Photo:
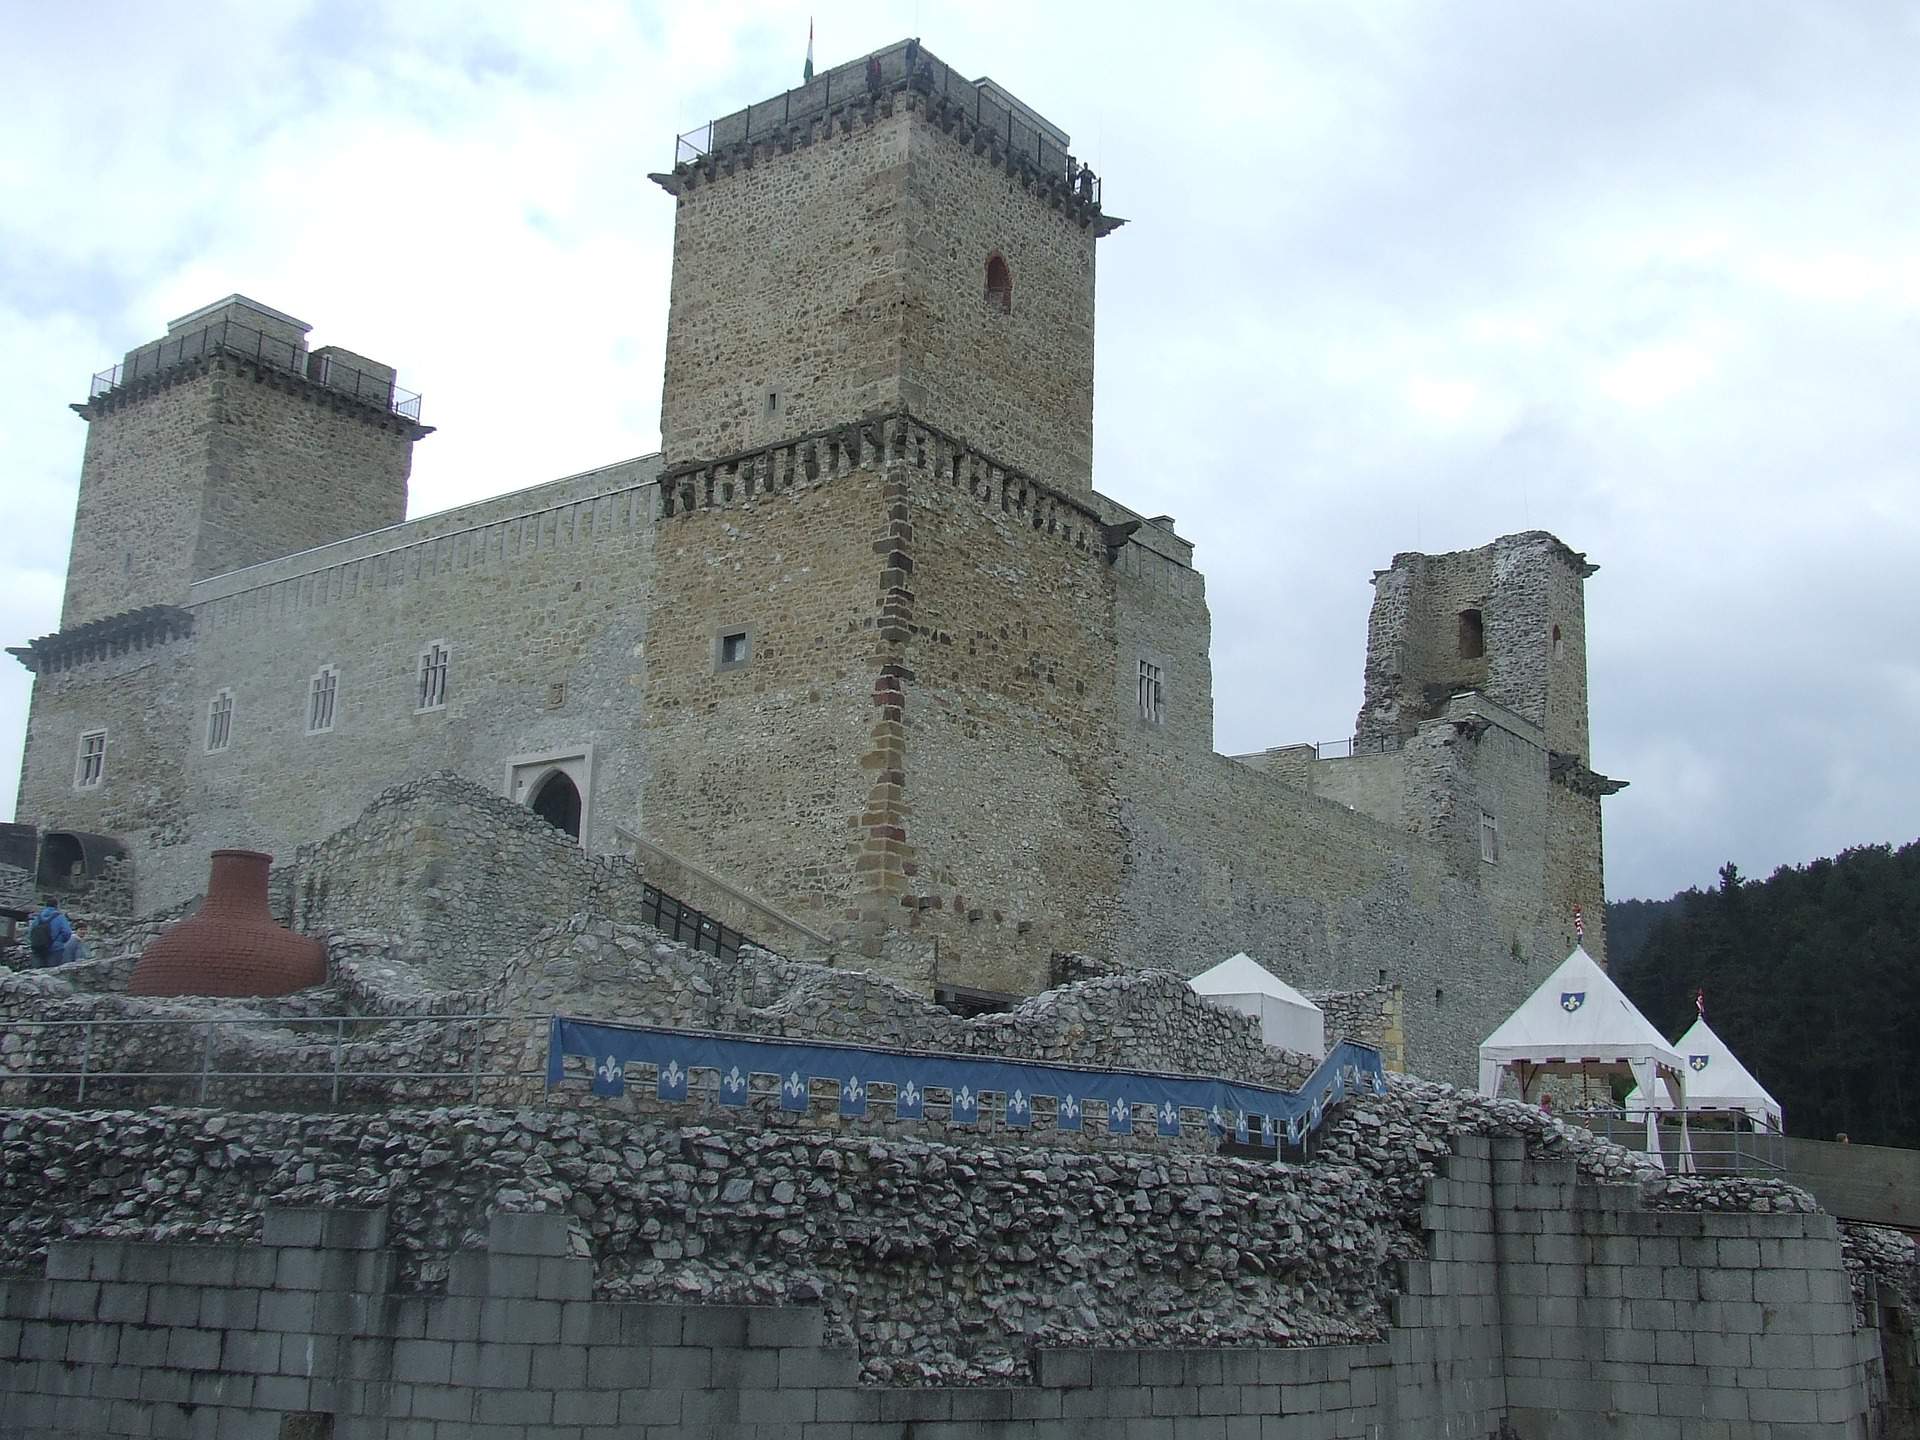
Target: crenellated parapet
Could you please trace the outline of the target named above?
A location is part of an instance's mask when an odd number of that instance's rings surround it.
[[[715,459],[666,469],[660,478],[660,519],[665,520],[699,511],[730,508],[890,464],[911,466],[1073,549],[1112,560],[1138,525],[1110,525],[1089,505],[903,411],[802,435]]]
[[[26,645],[7,649],[28,670],[43,676],[97,660],[163,645],[194,634],[194,613],[178,606],[155,604],[134,609],[37,638]]]
[[[869,84],[866,57],[829,70],[807,84],[741,110],[679,137],[674,169],[649,177],[678,198],[690,197],[698,188],[778,155],[786,155],[902,113],[920,114],[934,127],[1072,223],[1103,238],[1127,222],[1105,213],[1098,176],[1076,172],[1066,136],[987,79],[969,80],[914,42],[900,42],[869,57],[878,65],[878,84]]]

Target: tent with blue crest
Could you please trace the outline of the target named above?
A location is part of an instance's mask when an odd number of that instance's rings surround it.
[[[1691,1170],[1691,1144],[1686,1121],[1686,1065],[1681,1056],[1631,1002],[1583,947],[1579,946],[1480,1046],[1480,1092],[1488,1098],[1497,1097],[1504,1074],[1513,1073],[1523,1101],[1534,1102],[1546,1078],[1559,1075],[1592,1079],[1628,1074],[1644,1095],[1663,1088],[1680,1120],[1680,1169]],[[1659,1134],[1659,1110],[1646,1107],[1647,1154],[1662,1164]]]
[[[1779,1133],[1784,1129],[1781,1104],[1760,1083],[1701,1015],[1673,1046],[1687,1063],[1686,1110],[1690,1115],[1729,1114],[1746,1116],[1756,1130]],[[1623,1102],[1628,1113],[1637,1116],[1649,1108],[1638,1086]],[[1663,1089],[1655,1089],[1653,1107],[1667,1113],[1673,1109],[1672,1102]]]

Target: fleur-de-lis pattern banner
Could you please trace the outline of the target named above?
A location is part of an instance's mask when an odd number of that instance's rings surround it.
[[[1338,1043],[1299,1091],[1289,1092],[1214,1078],[1077,1068],[995,1058],[912,1052],[600,1023],[554,1016],[550,1032],[548,1086],[562,1084],[569,1055],[592,1062],[592,1092],[610,1097],[624,1094],[628,1064],[653,1067],[656,1096],[664,1101],[686,1100],[692,1070],[708,1071],[717,1077],[716,1097],[723,1106],[745,1107],[754,1075],[774,1078],[780,1109],[807,1111],[814,1081],[835,1083],[840,1116],[866,1117],[876,1085],[889,1092],[896,1120],[924,1119],[929,1090],[946,1092],[949,1125],[973,1125],[997,1113],[1012,1130],[1032,1127],[1036,1099],[1051,1099],[1057,1129],[1080,1131],[1089,1105],[1105,1113],[1108,1134],[1133,1135],[1137,1119],[1151,1124],[1159,1136],[1180,1136],[1188,1113],[1203,1112],[1210,1135],[1272,1146],[1283,1136],[1295,1146],[1320,1125],[1329,1107],[1350,1095],[1385,1093],[1386,1081],[1379,1051],[1345,1041]]]

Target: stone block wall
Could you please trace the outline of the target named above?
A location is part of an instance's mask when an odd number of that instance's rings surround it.
[[[540,496],[527,511],[500,504],[452,530],[426,521],[389,531],[384,548],[337,558],[323,550],[304,568],[283,563],[200,587],[196,604],[195,694],[182,724],[189,797],[182,810],[199,854],[180,866],[146,865],[139,872],[141,902],[147,909],[196,892],[207,849],[236,844],[290,858],[295,848],[344,827],[385,788],[446,768],[498,795],[517,761],[578,760],[587,846],[602,852],[617,848],[613,826],[637,815],[646,763],[634,720],[648,630],[654,487],[643,479],[601,494]],[[450,651],[444,707],[422,711],[417,704],[421,652],[437,641]],[[337,670],[333,726],[326,733],[308,733],[309,685],[323,665]],[[231,738],[225,750],[207,752],[205,708],[221,688],[232,692]]]
[[[1111,757],[1125,712],[1117,712],[1113,579],[1101,549],[1085,538],[1095,518],[1012,476],[992,485],[978,476],[896,463],[891,472],[911,520],[899,548],[910,569],[911,602],[893,657],[899,669],[904,787],[898,921],[918,938],[938,941],[937,977],[986,989],[1028,994],[1046,987],[1051,952],[1075,947],[1094,931],[1093,911],[1116,892],[1119,876]]]
[[[183,895],[205,886],[207,852],[193,853],[186,757],[195,743],[195,703],[201,694],[197,679],[197,639],[181,637],[82,661],[35,676],[16,809],[19,818],[37,823],[41,831],[68,829],[117,836],[129,847],[133,904],[147,910],[165,902],[140,890],[146,871],[174,867],[193,877]],[[76,784],[81,735],[102,728],[106,733],[105,766],[99,784],[83,789]]]
[[[665,178],[678,203],[661,432],[669,463],[705,460],[902,407],[992,453],[1012,456],[1049,484],[1084,492],[1091,487],[1095,227],[1010,168],[1006,154],[955,112],[938,118],[918,92],[902,90],[800,123],[756,146]],[[1004,307],[987,295],[987,267],[996,256],[1012,275],[1011,303]]]
[[[348,1437],[714,1436],[716,1440],[918,1440],[989,1436],[1060,1440],[1092,1431],[1170,1439],[1243,1435],[1295,1440],[1374,1435],[1413,1440],[1502,1435],[1531,1440],[1860,1437],[1885,1414],[1875,1333],[1853,1330],[1846,1287],[1823,1216],[1645,1214],[1630,1191],[1570,1185],[1524,1160],[1520,1142],[1463,1137],[1422,1209],[1428,1256],[1405,1265],[1391,1323],[1377,1340],[1305,1347],[1037,1347],[1029,1383],[944,1387],[862,1386],[856,1351],[832,1341],[823,1310],[809,1305],[638,1303],[608,1299],[564,1216],[495,1213],[482,1248],[454,1255],[442,1294],[396,1292],[385,1216],[337,1209],[268,1211],[255,1245],[56,1241],[41,1276],[0,1283],[0,1394],[21,1440],[73,1435],[285,1436],[302,1423]]]
[[[212,380],[203,368],[166,384],[144,388],[139,400],[115,403],[109,396],[91,404],[60,624],[64,629],[147,604],[179,604],[194,575],[192,566],[211,444]]]
[[[382,397],[367,404],[346,400],[327,387],[273,368],[224,358],[213,362],[209,380],[211,421],[204,494],[192,560],[194,579],[225,573],[399,523],[405,519],[412,447],[421,431],[411,422],[388,413]]]
[[[1825,1214],[1642,1210],[1630,1194],[1582,1186],[1564,1163],[1528,1161],[1512,1142],[1495,1141],[1491,1172],[1510,1418],[1522,1436],[1597,1436],[1617,1416],[1638,1440],[1696,1440],[1710,1436],[1865,1435],[1865,1416],[1876,1393],[1884,1395],[1877,1337],[1854,1328],[1854,1311],[1834,1220]],[[1446,1181],[1433,1187],[1424,1224],[1451,1229],[1453,1208],[1481,1209],[1486,1199],[1477,1190]]]
[[[641,713],[645,748],[651,760],[638,828],[645,838],[829,934],[846,923],[852,900],[872,886],[856,869],[874,786],[897,783],[872,742],[880,667],[878,625],[883,557],[874,553],[887,523],[879,474],[869,467],[718,507],[662,517],[656,544],[656,594],[673,622],[653,630]],[[721,666],[719,640],[728,633],[746,634],[747,659],[736,667]],[[706,909],[716,897],[696,892],[681,897]]]

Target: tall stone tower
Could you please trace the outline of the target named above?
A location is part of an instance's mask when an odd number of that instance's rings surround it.
[[[1112,587],[1091,480],[1095,242],[1121,223],[1105,214],[1092,175],[1069,177],[1068,136],[989,81],[968,81],[913,45],[898,45],[710,125],[658,181],[678,204],[662,418],[665,472],[643,711],[649,767],[641,830],[661,850],[781,908],[923,988],[962,971],[979,987],[1027,991],[1046,984],[1046,945],[1084,932],[1086,898],[1114,879],[1039,866],[1040,855],[1076,854],[1107,812],[1102,785],[1113,686]]]
[[[1600,800],[1625,785],[1590,769],[1584,582],[1599,568],[1545,531],[1508,535],[1477,549],[1434,555],[1404,552],[1375,577],[1362,705],[1356,721],[1356,748],[1377,751],[1403,742],[1424,723],[1448,713],[1455,696],[1475,691],[1531,727],[1546,801],[1540,849],[1543,872],[1526,890],[1542,907],[1545,928],[1564,935],[1576,907],[1584,918],[1587,948],[1599,958],[1605,958],[1604,901]],[[1498,833],[1477,838],[1484,847],[1499,848]]]
[[[418,423],[418,400],[395,390],[393,368],[334,347],[308,352],[306,323],[236,294],[171,322],[166,337],[130,351],[119,366],[96,377],[91,396],[74,410],[89,422],[61,623],[63,629],[149,605],[182,605],[191,582],[404,520],[412,444],[429,430]]]
[[[1091,487],[1095,241],[1121,224],[1099,209],[1093,179],[1068,181],[1068,136],[986,79],[970,82],[931,57],[899,45],[878,53],[879,92],[869,97],[864,60],[827,72],[805,87],[716,122],[704,132],[705,150],[655,179],[677,197],[677,211],[662,412],[664,458],[668,466],[703,461],[869,416],[903,411],[1020,465],[1046,484],[1084,494]]]
[[[194,582],[403,521],[412,444],[423,435],[418,398],[396,390],[392,368],[333,346],[309,352],[303,322],[236,294],[173,321],[165,337],[129,352],[120,364],[94,377],[88,400],[73,407],[88,425],[60,631],[11,650],[35,675],[16,813],[43,829],[125,837],[152,858],[188,842],[187,758],[206,742],[208,692],[250,677],[221,673],[204,689],[195,671]]]

